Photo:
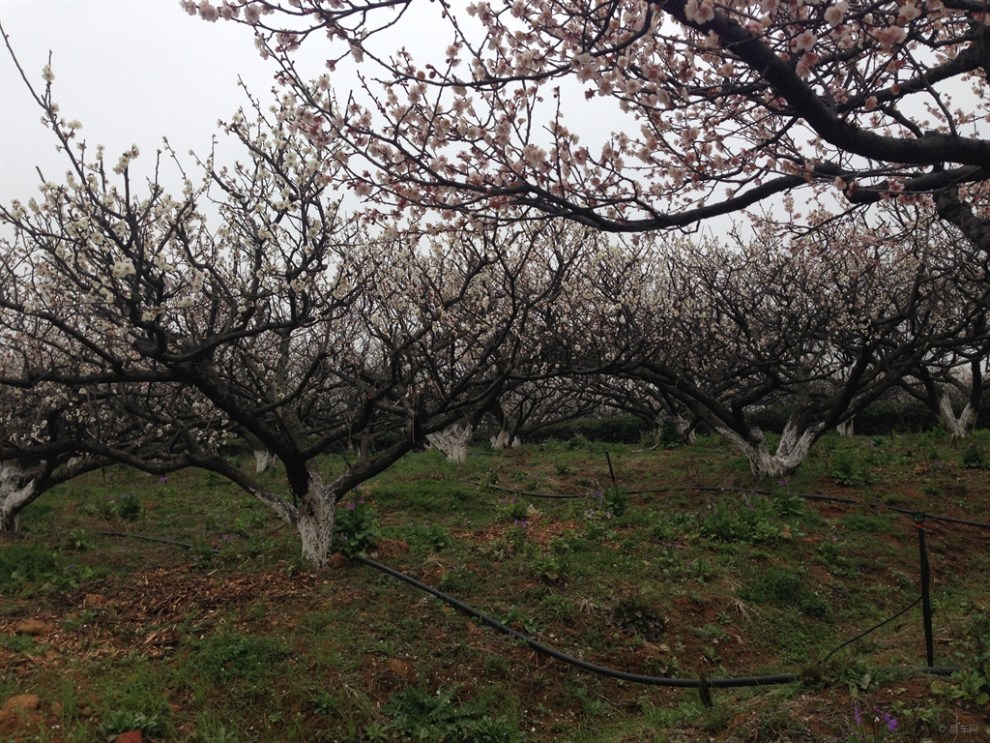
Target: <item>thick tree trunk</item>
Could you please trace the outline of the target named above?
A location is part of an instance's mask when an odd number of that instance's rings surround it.
[[[258,473],[263,473],[275,462],[276,458],[274,454],[267,450],[257,449],[253,452],[257,474]]]
[[[948,432],[952,440],[956,441],[967,438],[972,432],[976,423],[976,411],[968,401],[959,416],[955,414],[952,404],[951,396],[943,392],[938,399],[937,415],[940,423]]]
[[[836,425],[836,431],[840,437],[852,437],[854,434],[854,419],[851,418],[841,423]]]
[[[469,443],[473,434],[473,427],[469,424],[454,424],[443,430],[426,435],[427,441],[445,455],[448,461],[455,462],[462,462],[466,461]]]
[[[17,531],[19,526],[19,513],[38,496],[35,490],[35,481],[31,480],[25,484],[21,485],[22,475],[18,470],[6,465],[0,465],[0,532],[12,533]]]
[[[318,475],[312,475],[307,493],[301,498],[299,507],[294,524],[301,541],[303,559],[317,568],[327,565],[332,550],[335,521],[336,498],[333,491],[326,487]]]
[[[661,414],[657,419],[656,440],[662,444],[690,445],[695,443],[696,437],[695,428],[691,419],[679,415]]]
[[[501,428],[497,433],[491,437],[490,442],[493,449],[498,450],[506,449],[510,446],[511,438],[511,434],[505,428]]]
[[[804,429],[788,420],[775,453],[770,451],[762,431],[758,429],[752,429],[748,438],[726,428],[718,428],[719,432],[728,438],[742,451],[749,461],[751,469],[755,476],[762,479],[776,479],[792,475],[804,461],[811,447],[820,435],[822,428],[820,423]]]
[[[518,445],[518,441],[512,431],[507,427],[503,426],[496,435],[491,438],[491,445],[493,449],[500,450],[512,447]]]
[[[370,433],[367,431],[363,431],[360,438],[359,451],[359,464],[363,466],[368,464],[370,461]]]

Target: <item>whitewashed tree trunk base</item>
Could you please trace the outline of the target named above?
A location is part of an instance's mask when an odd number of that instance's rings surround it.
[[[429,444],[443,453],[448,461],[460,463],[466,461],[469,444],[473,434],[473,427],[468,424],[455,424],[443,430],[430,434],[426,437]]]
[[[255,463],[256,473],[263,473],[275,462],[276,458],[272,452],[265,450],[257,450],[253,451]]]
[[[969,402],[958,416],[954,412],[949,395],[940,395],[938,403],[938,418],[940,423],[946,430],[953,441],[968,438],[974,429],[976,421],[976,412]]]
[[[336,499],[332,491],[324,486],[322,480],[314,474],[311,478],[309,490],[301,500],[295,526],[301,541],[302,556],[304,560],[316,567],[324,567],[328,562],[331,555],[335,522]]]
[[[736,445],[748,459],[753,474],[762,479],[774,479],[789,476],[802,464],[821,431],[821,426],[817,425],[801,430],[789,421],[785,427],[776,451],[771,453],[761,430],[754,430],[749,441],[735,432],[721,427],[717,430]]]
[[[519,445],[519,439],[512,434],[508,429],[502,429],[494,436],[492,436],[490,440],[492,448],[496,450],[501,450],[517,446]]]
[[[31,480],[25,484],[20,485],[24,475],[15,468],[8,465],[0,465],[0,532],[12,533],[17,532],[19,525],[19,515],[21,510],[32,501],[35,494],[35,481]]]
[[[491,437],[490,442],[493,449],[498,450],[508,449],[510,437],[508,432],[505,429],[501,430],[495,435]]]

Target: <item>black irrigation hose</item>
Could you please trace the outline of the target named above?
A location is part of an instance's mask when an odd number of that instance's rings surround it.
[[[641,494],[671,492],[695,492],[724,494],[729,493],[742,493],[767,496],[774,495],[774,491],[763,489],[735,487],[726,487],[710,486],[706,487],[696,486],[670,486],[654,488],[626,491],[630,494]],[[794,496],[806,500],[835,502],[853,505],[862,505],[863,501],[850,497],[829,495],[817,493],[811,493],[805,494],[795,493]]]
[[[193,549],[195,545],[175,540],[121,532],[104,531],[96,532],[98,535],[125,538],[129,538],[143,541],[168,544],[186,549]]]
[[[624,491],[630,495],[639,495],[655,493],[677,492],[728,493],[746,493],[758,495],[773,495],[771,490],[735,487],[701,486],[668,486],[663,487],[630,490]],[[578,499],[591,497],[589,493],[571,494],[551,494],[520,490],[489,483],[476,483],[469,481],[464,482],[478,487],[501,491],[516,495],[536,498],[561,500]],[[795,494],[800,498],[808,500],[837,502],[853,505],[863,505],[863,501],[855,498],[814,493],[812,494]]]
[[[826,663],[835,653],[868,635],[874,631],[897,619],[915,606],[923,599],[920,595],[909,604],[893,615],[844,642],[835,648],[824,657],[820,664]]]
[[[918,511],[887,505],[886,508],[892,511],[905,515],[912,516],[919,524],[927,520],[950,523],[986,529],[990,529],[990,523],[961,519],[953,517],[932,514],[922,511]]]
[[[709,679],[702,677],[698,679],[662,677],[630,673],[594,664],[559,651],[528,636],[453,597],[406,574],[363,556],[357,554],[353,560],[384,573],[435,597],[462,612],[479,620],[496,631],[516,638],[535,651],[594,674],[639,684],[676,688],[695,688],[700,690],[702,701],[708,706],[712,705],[708,689],[717,688],[735,688],[765,686],[792,683],[801,679],[799,674],[793,673],[758,676]],[[838,651],[902,616],[922,599],[919,597],[892,616],[844,642],[827,654],[819,665],[822,665]],[[942,667],[927,666],[910,670],[935,675],[949,675],[958,671],[956,667]]]
[[[875,508],[880,507],[922,520],[937,521],[985,529],[990,529],[990,523],[969,520],[896,507],[889,505],[878,505],[856,498],[844,496],[836,496],[818,493],[795,494],[795,496],[805,500],[831,502]],[[639,495],[652,493],[673,492],[748,493],[759,495],[772,495],[771,490],[731,487],[670,486],[626,491],[629,495]],[[567,500],[589,498],[590,494],[549,494],[518,490],[492,484],[472,483],[465,481],[478,487],[492,489],[526,497],[559,500]]]
[[[799,679],[797,673],[746,677],[712,679],[670,678],[630,673],[601,666],[561,652],[509,627],[501,622],[447,594],[387,566],[362,556],[356,556],[354,560],[400,580],[447,603],[462,612],[477,619],[497,631],[514,637],[536,651],[586,671],[620,680],[649,685],[682,688],[695,688],[700,689],[746,687],[791,683]]]
[[[758,495],[770,495],[772,491],[761,489],[734,487],[710,486],[665,486],[659,487],[631,490],[625,491],[631,495],[635,495],[655,493],[678,492],[712,492],[721,494],[724,493],[746,493]]]
[[[769,495],[771,491],[745,488],[729,487],[701,487],[679,486],[677,487],[668,487],[632,490],[624,491],[630,495],[639,495],[652,493],[684,491],[689,492],[714,492],[719,493],[740,492]],[[541,493],[510,488],[490,483],[477,483],[465,480],[464,482],[480,488],[485,488],[509,493],[514,495],[545,499],[568,500],[588,498],[592,497],[592,493],[564,494]],[[859,503],[851,500],[849,502]]]
[[[515,495],[536,498],[556,500],[572,500],[586,498],[590,496],[586,493],[576,494],[555,494],[541,493],[519,490],[488,483],[475,483],[465,480],[465,484],[470,484],[480,488],[485,488],[509,493]]]
[[[798,497],[806,500],[841,503],[851,505],[863,505],[863,501],[855,498],[843,496],[836,496],[817,493],[812,493],[808,494],[798,494]]]
[[[771,675],[709,679],[702,677],[697,679],[664,677],[630,673],[594,664],[559,651],[515,630],[484,613],[445,593],[392,568],[357,554],[353,560],[384,573],[433,596],[501,633],[514,637],[536,651],[588,672],[620,680],[647,685],[675,688],[699,688],[703,702],[708,706],[712,705],[709,688],[737,688],[776,685],[797,682],[801,677],[794,673]],[[822,665],[838,651],[898,618],[916,605],[921,600],[921,596],[893,615],[838,646],[825,656]],[[176,540],[121,532],[102,531],[97,533],[104,536],[127,538],[176,546],[193,550],[194,545]],[[958,671],[956,667],[921,667],[919,672],[937,675],[949,675]]]

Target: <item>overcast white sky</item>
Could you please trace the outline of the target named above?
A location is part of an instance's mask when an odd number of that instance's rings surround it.
[[[256,95],[271,89],[274,66],[258,57],[248,29],[228,23],[211,24],[185,14],[177,0],[0,0],[0,21],[32,83],[43,89],[41,72],[51,50],[55,77],[54,94],[66,119],[79,119],[88,145],[105,144],[109,160],[136,143],[147,165],[165,135],[183,158],[190,148],[206,155],[219,118],[228,118],[245,100],[236,80],[240,74]],[[32,101],[5,48],[0,55],[0,203],[35,196],[38,180],[36,164],[51,181],[60,179],[66,168],[55,151],[55,138],[40,123],[41,112]]]

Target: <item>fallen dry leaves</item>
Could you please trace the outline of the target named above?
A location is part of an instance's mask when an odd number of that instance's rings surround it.
[[[73,658],[113,658],[140,652],[152,657],[160,657],[169,653],[178,643],[180,622],[192,619],[202,622],[221,609],[227,611],[260,599],[281,603],[312,600],[313,586],[322,579],[310,574],[297,574],[290,577],[280,571],[235,575],[199,572],[187,566],[151,569],[137,575],[129,583],[110,586],[101,593],[91,592],[68,599],[75,607],[64,613],[35,609],[26,604],[14,609],[11,615],[0,617],[0,636],[27,635],[34,638],[39,651],[15,653],[0,647],[0,665],[7,667],[58,667]]]

